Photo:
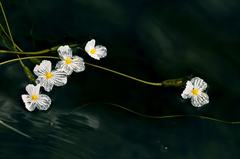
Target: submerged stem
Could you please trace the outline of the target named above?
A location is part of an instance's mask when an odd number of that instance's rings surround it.
[[[30,136],[15,128],[7,124],[1,120],[0,119],[0,124],[9,129],[25,137],[30,138],[32,137]]]
[[[240,124],[240,121],[227,121],[211,117],[204,116],[198,115],[175,115],[159,116],[154,116],[143,114],[127,108],[117,104],[111,103],[105,103],[103,104],[107,104],[124,110],[134,114],[145,118],[158,119],[169,119],[182,118],[186,117],[184,118],[195,118],[204,120],[208,120],[220,123],[231,125],[235,125]]]

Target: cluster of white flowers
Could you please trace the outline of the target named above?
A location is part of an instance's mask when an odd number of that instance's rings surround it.
[[[46,110],[50,107],[51,103],[51,99],[49,96],[40,93],[40,88],[43,87],[45,91],[50,92],[53,88],[53,86],[64,86],[67,82],[67,77],[74,72],[81,72],[85,70],[85,66],[84,61],[81,57],[77,56],[73,56],[72,49],[67,45],[58,47],[57,51],[61,60],[56,64],[55,69],[52,69],[52,65],[51,61],[43,60],[40,65],[36,65],[33,71],[37,77],[36,81],[36,85],[28,84],[26,87],[27,94],[22,95],[22,99],[25,104],[26,110],[32,111],[36,108],[40,110]],[[209,98],[205,91],[207,87],[207,83],[199,77],[195,77],[190,80],[186,82],[186,87],[181,95],[183,99],[191,98],[192,105],[196,107],[200,107],[204,105],[209,103]],[[106,57],[107,53],[106,47],[99,45],[95,46],[95,40],[93,39],[88,41],[85,47],[85,51],[89,54],[88,55],[97,60]]]
[[[71,72],[81,72],[85,70],[84,60],[81,57],[77,56],[73,56],[72,49],[67,45],[63,45],[65,46],[60,46],[57,50],[58,53],[61,60],[56,65],[55,69],[52,69],[52,65],[51,61],[45,60],[44,60],[39,64],[41,65],[36,65],[33,71],[34,73],[37,77],[36,81],[36,85],[30,84],[29,83],[26,87],[27,94],[22,95],[22,99],[25,104],[25,106],[28,111],[32,111],[36,108],[40,110],[46,110],[50,107],[51,103],[51,99],[49,96],[40,93],[40,88],[43,87],[45,91],[50,92],[53,88],[53,86],[62,86],[66,84],[67,82],[67,77],[73,73]],[[85,47],[85,51],[93,58],[99,60],[107,55],[107,51],[106,47],[99,45],[95,46],[95,41],[93,38],[92,40],[88,41]]]

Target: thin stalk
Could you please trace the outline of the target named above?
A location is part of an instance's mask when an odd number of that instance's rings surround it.
[[[12,35],[10,29],[7,18],[6,19],[6,15],[3,7],[1,1],[0,2],[0,6],[2,13],[4,17],[5,22],[7,27],[8,32],[11,40],[14,48],[15,48],[15,43],[14,43]]]
[[[1,28],[4,33],[7,37],[8,38],[10,39],[13,45],[13,50],[17,51],[18,50],[22,52],[24,50],[19,49],[21,48],[17,46],[13,39],[12,35],[8,22],[4,9],[0,0],[0,6],[2,13],[3,14],[6,25],[7,26],[8,34],[6,32],[3,26],[1,24]],[[29,68],[23,63],[18,53],[17,56],[21,65],[21,66],[23,69],[23,70],[27,76],[30,80],[30,81],[34,81],[35,80],[34,76],[31,72]]]
[[[93,67],[107,71],[124,77],[130,79],[143,83],[149,85],[158,86],[162,86],[162,83],[149,82],[132,76],[116,71],[108,68],[104,67],[89,63],[85,62],[85,64]],[[34,59],[32,58],[44,59],[42,58],[49,59],[59,59],[59,57],[51,56],[31,56],[29,57],[24,57],[19,59],[17,58],[18,59],[13,59],[5,61],[0,63],[0,66],[6,64],[21,60]]]
[[[133,77],[131,76],[117,71],[104,67],[89,63],[86,62],[84,63],[90,66],[104,70],[118,75],[134,80],[148,85],[158,86],[162,86],[162,83],[150,82],[144,80],[138,79],[140,78]]]
[[[154,116],[143,114],[127,108],[117,104],[111,103],[105,103],[103,104],[107,104],[124,110],[134,114],[145,118],[158,119],[167,119],[184,118],[195,118],[203,120],[209,120],[214,122],[223,123],[221,124],[235,125],[240,124],[240,121],[227,121],[211,117],[204,116],[198,115],[175,115],[159,116]]]
[[[0,124],[9,129],[27,138],[33,139],[30,137],[32,136],[30,136],[25,133],[24,133],[21,131],[7,124],[1,120],[0,119]]]
[[[10,36],[7,34],[3,26],[2,25],[1,23],[0,26],[0,27],[3,32],[8,39],[11,40]],[[23,51],[14,41],[14,44],[17,50],[21,52],[23,52]],[[6,51],[8,50],[3,50]]]
[[[38,51],[30,52],[16,51],[2,50],[0,50],[0,54],[18,54],[33,55],[37,55],[44,54],[55,51],[57,50],[59,46],[55,46],[49,49],[46,49]],[[76,47],[79,45],[77,44],[73,44],[69,45],[69,47]]]

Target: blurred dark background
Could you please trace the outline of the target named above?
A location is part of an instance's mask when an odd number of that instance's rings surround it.
[[[30,113],[26,111],[20,97],[25,91],[25,87],[29,82],[18,62],[0,66],[0,120],[30,135],[33,139],[25,138],[0,125],[0,158],[48,158],[52,159],[59,158],[75,159],[80,158],[152,159],[158,158],[169,159],[236,159],[240,158],[240,125],[232,125],[189,117],[166,119],[152,119],[141,117],[130,112],[116,107],[111,104],[117,104],[140,113],[155,116],[160,116],[181,114],[192,115],[201,115],[228,121],[240,121],[239,111],[240,77],[239,71],[240,27],[240,0],[196,0],[192,1],[174,0],[138,0],[134,1],[120,0],[26,0],[1,0],[5,8],[11,30],[16,43],[25,51],[35,51],[49,48],[61,44],[78,43],[84,48],[87,41],[93,38],[100,44],[106,46],[108,50],[108,56],[100,61],[95,61],[79,49],[74,52],[83,57],[85,61],[110,68],[148,81],[159,82],[166,79],[193,76],[198,76],[204,79],[208,84],[208,93],[210,97],[210,104],[199,108],[193,107],[189,100],[182,100],[180,96],[184,88],[163,88],[146,85],[88,66],[85,72],[74,74],[70,77],[67,85],[63,87],[55,87],[53,91],[48,94],[53,100],[51,107],[47,112],[37,112]],[[0,55],[1,61],[17,57],[13,55]],[[34,64],[25,60],[26,65],[33,69]],[[47,55],[57,56],[56,52]],[[4,22],[1,15],[0,23]],[[0,49],[4,49],[3,44]]]

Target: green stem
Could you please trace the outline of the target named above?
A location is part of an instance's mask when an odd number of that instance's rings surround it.
[[[153,116],[140,113],[127,108],[117,104],[111,103],[103,103],[106,104],[119,108],[120,108],[124,110],[134,114],[145,118],[158,119],[171,119],[188,117],[189,118],[195,118],[203,120],[208,120],[224,124],[235,125],[240,124],[240,121],[227,121],[215,118],[205,116],[197,115],[175,115],[159,116]]]
[[[162,86],[162,83],[158,83],[145,81],[131,76],[129,75],[127,75],[123,73],[121,73],[117,71],[109,69],[104,67],[89,63],[85,62],[87,65],[97,68],[110,72],[115,73],[113,74],[117,74],[124,77],[134,80],[139,82],[144,83],[148,85],[158,86]]]
[[[70,113],[66,113],[69,115],[75,112],[80,109],[80,110],[84,109],[89,106],[93,104],[104,104],[112,106],[123,110],[138,116],[143,118],[156,119],[169,119],[186,118],[193,118],[202,120],[206,120],[215,122],[225,124],[232,125],[236,125],[240,124],[240,121],[228,121],[215,118],[206,116],[198,115],[190,115],[192,114],[186,115],[179,115],[181,114],[173,115],[155,116],[141,113],[125,107],[118,104],[106,102],[104,103],[100,103],[96,102],[98,103],[88,103],[81,106],[72,110]]]
[[[8,39],[11,40],[10,36],[7,34],[3,26],[2,25],[1,23],[0,26],[0,27],[3,32]],[[18,51],[24,52],[23,51],[14,41],[14,44]],[[2,51],[6,51],[8,50],[4,50]]]
[[[55,46],[49,49],[46,49],[38,51],[30,52],[16,51],[2,50],[0,50],[0,55],[1,53],[4,54],[18,54],[33,55],[37,55],[44,54],[55,51],[59,48],[59,46]],[[69,45],[69,47],[76,47],[79,45],[77,44],[73,44]]]
[[[6,25],[7,26],[8,34],[7,33],[2,25],[1,24],[1,28],[3,32],[6,36],[11,41],[13,46],[13,50],[16,51],[18,50],[22,52],[24,50],[19,49],[21,48],[17,46],[13,39],[10,28],[8,22],[4,9],[0,0],[0,6],[2,13],[3,14]],[[22,61],[18,53],[17,56],[21,65],[23,69],[23,70],[27,76],[30,80],[31,81],[35,81],[35,77],[34,76],[30,70]]]
[[[15,48],[15,44],[13,40],[13,39],[10,28],[8,23],[4,9],[0,0],[0,6],[2,13],[4,17],[4,18],[7,28],[9,35],[10,38],[12,42],[14,48]]]
[[[12,35],[8,23],[5,12],[2,5],[1,0],[0,2],[0,6],[6,23],[9,34],[9,37],[2,26],[1,27],[3,31],[6,35],[12,41],[14,49],[18,48],[19,51],[14,51],[0,50],[0,54],[3,53],[17,54],[18,58],[19,59],[14,59],[2,62],[0,64],[1,65],[16,61],[20,61],[21,66],[24,68],[25,72],[30,73],[29,69],[27,69],[27,68],[22,61],[22,60],[38,58],[53,58],[58,59],[58,57],[42,56],[37,56],[20,58],[19,55],[20,54],[35,55],[44,54],[52,51],[56,51],[57,50],[59,46],[51,47],[53,48],[38,51],[32,52],[23,52],[15,43],[12,37]],[[126,74],[100,66],[89,63],[86,63],[86,64],[91,66],[97,68],[113,73],[139,82],[149,85],[158,86],[178,86],[182,83],[181,79],[176,79],[171,80],[163,81],[163,83],[149,82]],[[70,47],[74,47],[79,46],[76,44],[72,44],[74,45],[70,45]]]
[[[36,58],[40,59],[44,58],[49,59],[60,59],[58,57],[48,56],[31,56],[29,57],[22,57],[21,60],[33,59]],[[1,62],[0,65],[0,66],[6,64],[18,61],[20,60],[18,58],[14,58],[16,59],[13,59]]]
[[[101,69],[105,71],[107,71],[121,76],[135,81],[149,85],[156,86],[177,86],[175,87],[182,86],[179,84],[182,84],[182,79],[178,79],[166,80],[162,82],[151,82],[147,81],[131,76],[114,70],[104,67],[93,64],[86,62],[85,63],[85,64],[96,68]],[[19,59],[19,58],[8,60],[0,63],[0,66],[6,64],[17,61],[22,60],[32,59],[36,58],[41,59],[55,59],[59,60],[59,57],[51,56],[31,56],[29,57],[24,57]],[[172,82],[167,82],[167,81],[171,81]]]

